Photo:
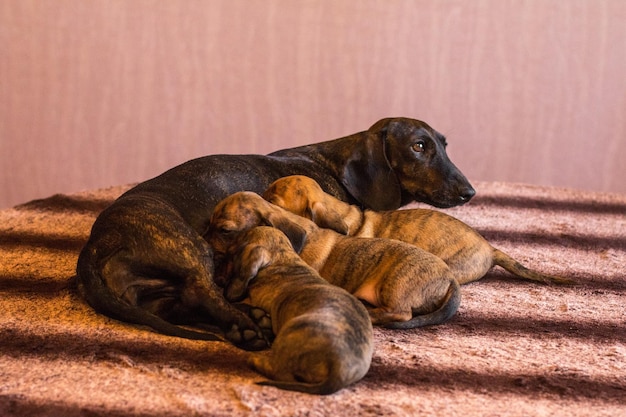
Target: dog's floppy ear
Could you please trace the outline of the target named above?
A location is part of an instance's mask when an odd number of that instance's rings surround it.
[[[348,235],[349,228],[342,217],[334,210],[329,210],[324,203],[317,201],[312,204],[310,208],[312,221],[318,225],[319,227],[331,229],[344,235]]]
[[[398,180],[390,165],[385,153],[385,143],[391,119],[382,119],[376,123],[356,141],[352,156],[345,165],[343,173],[343,184],[353,197],[363,206],[377,211],[397,209],[401,204],[401,188]]]
[[[239,301],[245,298],[249,284],[257,275],[260,269],[268,265],[271,261],[271,255],[267,249],[261,246],[252,245],[245,247],[236,258],[234,270],[234,278],[227,286],[224,292],[224,296],[228,301],[233,302]]]
[[[266,219],[268,225],[276,228],[282,231],[288,238],[295,252],[300,253],[302,250],[306,241],[307,235],[306,230],[297,224],[291,221],[283,215],[275,213],[271,213]]]

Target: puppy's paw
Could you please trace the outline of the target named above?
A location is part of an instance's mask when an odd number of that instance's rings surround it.
[[[270,344],[273,340],[275,336],[273,333],[271,319],[268,313],[261,309],[244,303],[237,303],[235,307],[246,314],[258,326],[261,331],[265,340]]]
[[[245,350],[252,351],[262,350],[269,347],[269,342],[261,330],[256,331],[246,328],[241,328],[236,324],[231,327],[231,329],[225,333],[226,338],[237,347]]]

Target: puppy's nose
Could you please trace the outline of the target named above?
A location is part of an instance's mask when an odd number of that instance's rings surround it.
[[[471,187],[461,191],[459,195],[459,200],[460,200],[462,204],[466,203],[473,198],[473,197],[476,193],[476,191]]]

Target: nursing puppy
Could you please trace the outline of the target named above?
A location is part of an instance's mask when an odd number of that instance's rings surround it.
[[[373,352],[373,331],[367,310],[356,298],[341,288],[330,284],[298,256],[285,234],[275,228],[262,226],[251,229],[240,235],[228,248],[225,254],[228,260],[216,271],[227,288],[225,295],[229,301],[239,301],[247,286],[248,296],[245,302],[270,313],[275,339],[269,352],[250,355],[248,363],[256,370],[271,380],[260,383],[284,389],[316,394],[331,394],[361,379],[368,372]]]
[[[276,180],[262,196],[272,203],[315,222],[319,227],[326,227],[347,235],[361,237],[391,238],[410,243],[435,255],[444,260],[459,283],[464,284],[480,279],[496,264],[517,276],[529,280],[558,284],[571,283],[569,279],[545,274],[528,269],[505,253],[495,248],[472,228],[454,217],[434,210],[422,209],[413,209],[377,212],[370,210],[361,211],[357,206],[345,203],[324,192],[314,180],[305,176],[295,175]]]
[[[446,264],[439,258],[419,248],[396,240],[347,237],[330,229],[320,228],[312,221],[291,213],[264,200],[260,195],[250,192],[237,192],[218,203],[213,213],[207,238],[214,250],[216,265],[220,265],[224,255],[241,234],[259,225],[268,225],[278,228],[288,236],[296,248],[301,246],[300,257],[330,283],[341,287],[369,305],[368,309],[372,323],[392,328],[410,328],[442,323],[454,315],[460,305],[460,288]],[[235,298],[245,292],[245,285],[227,289],[228,296]]]

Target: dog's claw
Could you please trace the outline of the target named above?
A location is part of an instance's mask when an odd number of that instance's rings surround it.
[[[252,351],[261,350],[268,348],[270,344],[263,332],[250,329],[242,329],[236,324],[231,327],[230,331],[226,332],[226,338],[232,343],[238,347],[243,349]]]
[[[262,317],[257,323],[259,327],[263,330],[267,330],[271,332],[272,330],[272,324],[271,319],[267,316]]]
[[[273,331],[271,318],[264,310],[257,308],[252,307],[249,313],[250,317],[254,320],[256,325],[261,329],[260,337],[267,341],[268,345],[272,342],[275,337]]]
[[[253,321],[260,330],[263,338],[267,340],[273,340],[274,336],[272,329],[272,325],[271,318],[268,313],[264,310],[244,303],[235,304],[235,306],[253,320]]]
[[[256,332],[252,330],[244,330],[242,336],[243,334],[243,338],[245,341],[249,341],[259,336],[259,333]]]
[[[263,319],[268,318],[268,315],[264,310],[257,308],[252,307],[250,311],[250,316],[258,323],[260,323]]]
[[[271,320],[268,314],[262,309],[243,303],[238,303],[233,305],[252,320],[254,327],[233,324],[230,330],[226,334],[227,339],[240,348],[247,350],[261,350],[269,347],[274,338]]]
[[[228,340],[235,344],[240,344],[242,340],[241,338],[241,334],[238,330],[238,326],[237,325],[233,325],[232,329],[226,333],[226,336]]]

